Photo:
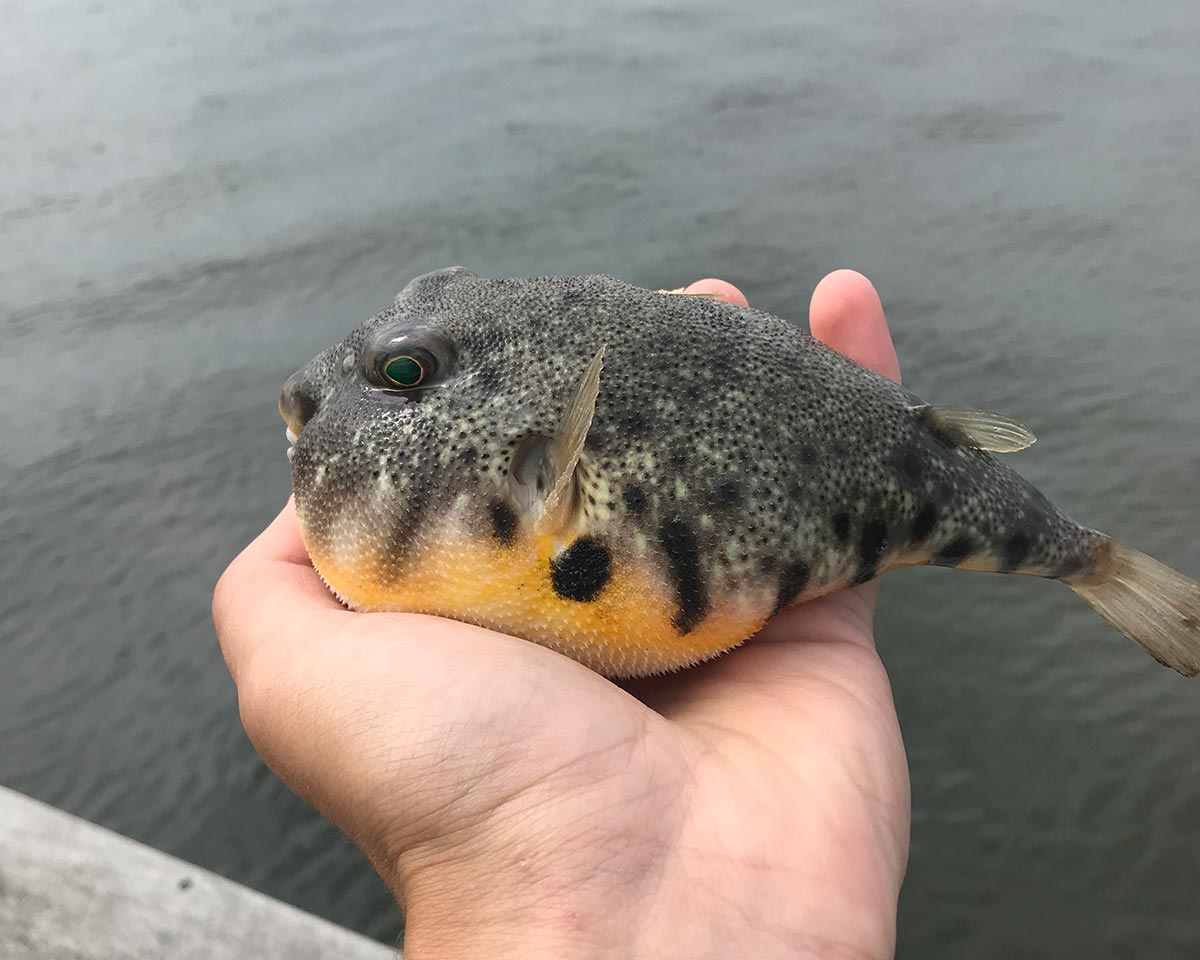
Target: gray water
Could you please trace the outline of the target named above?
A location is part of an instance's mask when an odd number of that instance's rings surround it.
[[[934,401],[992,408],[1026,419],[1042,439],[1017,465],[1072,514],[1200,575],[1200,12],[1193,2],[847,2],[520,4],[241,0],[168,4],[139,1],[8,0],[0,4],[0,514],[0,781],[386,941],[399,935],[402,917],[360,854],[264,769],[245,740],[208,617],[209,593],[222,567],[281,505],[290,486],[275,398],[283,377],[426,270],[458,262],[486,275],[604,272],[657,287],[717,274],[738,283],[756,305],[803,322],[811,288],[826,270],[852,265],[877,281],[912,389]],[[913,774],[914,846],[900,913],[901,958],[1197,957],[1200,947],[1200,688],[1157,666],[1057,584],[921,569],[885,579],[878,642],[894,683]]]

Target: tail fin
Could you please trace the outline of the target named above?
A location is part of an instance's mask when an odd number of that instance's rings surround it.
[[[1116,541],[1109,541],[1110,556],[1103,579],[1090,578],[1090,582],[1065,582],[1123,634],[1140,645],[1161,663],[1188,677],[1200,674],[1200,584],[1146,555]]]

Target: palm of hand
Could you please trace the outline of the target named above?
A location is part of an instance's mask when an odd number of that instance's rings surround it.
[[[518,930],[512,946],[534,956],[538,940],[560,952],[582,937],[618,955],[702,957],[736,943],[738,955],[888,956],[894,941],[895,908],[908,842],[908,775],[889,685],[871,640],[875,585],[847,590],[779,614],[746,649],[681,674],[619,686],[546,649],[480,628],[412,614],[351,614],[336,604],[310,569],[290,507],[231,568],[218,591],[215,613],[248,732],[268,764],[357,841],[404,902],[409,914],[408,954],[439,955],[438,942],[450,940],[446,955],[467,955],[467,944],[496,951],[509,930]],[[831,291],[853,325],[864,292]]]

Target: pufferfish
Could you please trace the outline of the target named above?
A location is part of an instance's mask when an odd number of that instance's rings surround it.
[[[1060,579],[1159,661],[1190,677],[1200,671],[1200,584],[1071,518],[996,457],[1034,442],[1030,430],[1011,418],[981,411],[933,406],[773,315],[710,298],[643,289],[606,276],[489,280],[452,267],[416,278],[391,303],[287,380],[278,404],[288,427],[295,499],[303,540],[318,574],[354,610],[420,612],[475,623],[543,644],[611,677],[643,676],[688,666],[737,647],[784,607],[867,581],[896,566],[924,564]]]

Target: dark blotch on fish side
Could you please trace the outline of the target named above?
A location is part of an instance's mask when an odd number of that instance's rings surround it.
[[[965,535],[961,535],[951,541],[935,554],[934,558],[930,562],[935,565],[948,566],[954,566],[970,556],[974,548],[972,541]]]
[[[741,502],[742,492],[740,483],[736,479],[730,478],[721,482],[714,491],[716,502],[724,506],[736,506]]]
[[[503,545],[508,546],[514,542],[517,529],[517,517],[509,505],[503,501],[498,500],[491,503],[490,512],[494,535]]]
[[[926,503],[921,508],[913,522],[911,537],[912,545],[916,546],[924,542],[933,531],[937,524],[938,516],[936,507],[931,503]]]
[[[636,515],[641,515],[644,511],[647,505],[647,498],[645,493],[642,488],[636,485],[627,485],[623,491],[623,499],[626,506],[630,511]]]
[[[855,584],[867,582],[876,576],[880,562],[888,545],[888,528],[884,523],[876,519],[870,519],[864,524],[858,547],[860,568],[853,581]]]
[[[778,613],[795,600],[803,591],[807,585],[810,575],[810,568],[808,564],[802,561],[796,561],[787,565],[780,576],[778,593],[772,616]]]
[[[707,614],[709,601],[700,566],[698,546],[695,533],[686,521],[676,518],[665,521],[660,530],[660,541],[669,561],[677,598],[678,610],[672,622],[682,635],[690,632]]]
[[[1031,549],[1031,538],[1024,532],[1018,531],[1007,538],[1002,551],[1002,572],[1011,572],[1019,568]]]
[[[797,457],[800,463],[809,466],[814,465],[817,461],[817,451],[812,445],[804,444],[797,449]]]
[[[609,580],[611,569],[611,560],[608,550],[596,538],[584,537],[577,540],[561,554],[551,560],[551,576],[553,589],[557,595],[565,599],[582,602],[595,600]]]
[[[833,531],[837,539],[842,544],[849,542],[850,528],[850,519],[848,513],[844,512],[840,512],[835,514],[832,520]]]
[[[1055,574],[1059,579],[1070,577],[1083,571],[1087,563],[1086,558],[1082,555],[1077,553],[1065,559],[1059,564]]]
[[[630,437],[635,437],[643,435],[648,429],[649,422],[645,415],[637,411],[632,411],[623,416],[620,422],[622,431]]]
[[[903,444],[897,448],[892,458],[892,466],[899,482],[909,488],[915,487],[922,481],[925,467],[922,453],[916,446],[909,444]]]

